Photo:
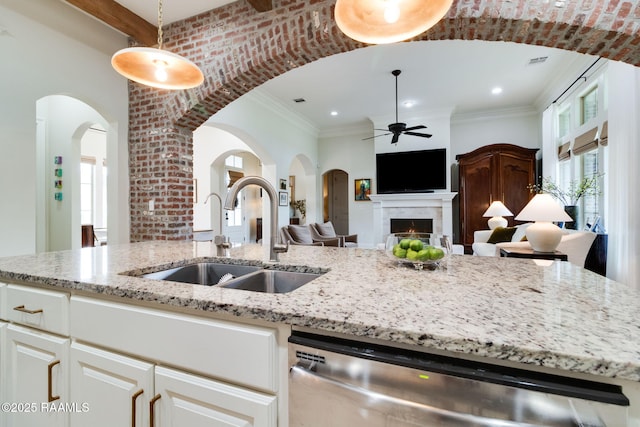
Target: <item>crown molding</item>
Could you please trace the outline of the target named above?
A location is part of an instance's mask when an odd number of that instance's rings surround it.
[[[319,129],[303,116],[295,111],[290,109],[285,106],[277,99],[259,88],[255,88],[243,96],[250,100],[258,103],[264,107],[274,112],[292,125],[307,133],[311,134],[317,137],[320,133]]]
[[[539,110],[533,106],[523,106],[511,108],[490,110],[485,110],[467,113],[455,114],[451,117],[451,124],[458,124],[468,122],[473,122],[490,119],[496,119],[512,117],[519,117],[532,116],[542,114]]]

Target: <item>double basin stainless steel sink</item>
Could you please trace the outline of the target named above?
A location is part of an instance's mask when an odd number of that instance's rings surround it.
[[[285,293],[290,292],[302,286],[322,274],[264,269],[258,266],[243,265],[209,262],[201,262],[141,275],[145,278],[210,286],[219,286],[225,288],[270,293]]]

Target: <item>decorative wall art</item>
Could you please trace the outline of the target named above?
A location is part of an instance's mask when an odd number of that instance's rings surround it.
[[[59,201],[63,201],[63,195],[62,191],[63,183],[62,179],[60,179],[63,175],[63,170],[61,166],[62,164],[62,156],[54,156],[54,163],[57,167],[54,170],[54,175],[56,179],[54,181],[54,187],[56,190],[54,193],[54,200]]]
[[[355,181],[354,192],[355,198],[354,196],[355,201],[369,201],[371,192],[371,179],[357,179],[353,181]]]
[[[279,192],[279,206],[287,206],[288,204],[288,193],[286,192]]]

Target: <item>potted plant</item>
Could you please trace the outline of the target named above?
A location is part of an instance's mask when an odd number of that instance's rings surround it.
[[[545,193],[549,194],[564,205],[564,210],[575,220],[571,223],[565,224],[565,228],[573,229],[577,229],[578,208],[578,204],[581,198],[587,196],[600,195],[599,185],[598,185],[601,175],[586,177],[581,180],[571,180],[567,189],[562,189],[549,177],[543,177],[541,184],[531,184],[526,187],[533,193]]]
[[[293,207],[295,214],[295,210],[301,211],[300,212],[302,219],[305,219],[306,215],[306,201],[307,200],[303,199],[302,200],[298,200],[294,201],[291,202],[291,206]]]

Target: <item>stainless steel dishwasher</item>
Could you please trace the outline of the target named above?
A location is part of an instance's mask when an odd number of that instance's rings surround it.
[[[582,427],[626,427],[629,401],[618,386],[498,366],[318,335],[296,332],[289,338],[289,427],[405,427],[426,426],[459,427],[563,426]]]

